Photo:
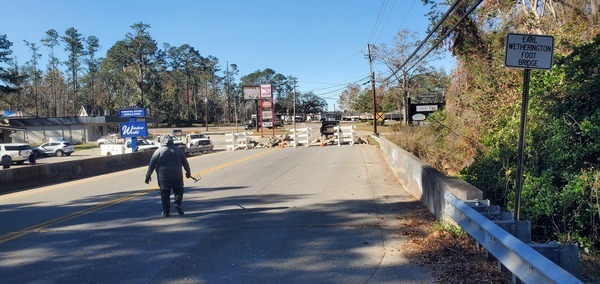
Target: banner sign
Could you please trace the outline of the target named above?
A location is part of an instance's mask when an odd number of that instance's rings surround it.
[[[132,109],[122,109],[118,112],[120,112],[120,117],[145,117],[146,115],[146,110],[143,108],[134,108]]]
[[[143,137],[147,137],[148,135],[148,131],[146,122],[121,122],[120,125],[120,134],[122,138],[137,137],[139,136]]]

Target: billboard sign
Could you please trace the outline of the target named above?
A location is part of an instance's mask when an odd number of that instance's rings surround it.
[[[505,66],[529,69],[551,69],[553,61],[553,56],[554,38],[551,36],[522,34],[508,34],[506,42],[505,62]]]
[[[259,98],[260,94],[260,86],[243,86],[242,88],[243,92],[243,96],[245,100],[256,100]]]
[[[143,137],[147,137],[148,135],[148,131],[146,122],[121,122],[120,125],[120,134],[122,138],[137,137],[139,136]]]

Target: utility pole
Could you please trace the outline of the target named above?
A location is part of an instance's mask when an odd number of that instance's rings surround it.
[[[204,108],[205,106],[205,123],[206,131],[208,131],[209,130],[208,125],[208,116],[209,118],[208,111],[208,95],[209,89],[208,82],[206,82],[206,86],[205,101]]]
[[[227,123],[230,123],[231,116],[230,113],[230,106],[229,87],[229,65],[227,60],[226,63],[226,74],[225,87],[226,105],[227,119]]]
[[[374,73],[372,67],[372,61],[371,44],[367,44],[368,50],[368,55],[370,70],[371,80],[370,78],[372,90],[373,108],[373,131],[376,136],[379,136],[377,129],[377,116],[376,105],[377,107],[376,101],[375,84],[375,80]]]
[[[294,79],[293,98],[293,127],[294,135],[296,135],[296,79]]]

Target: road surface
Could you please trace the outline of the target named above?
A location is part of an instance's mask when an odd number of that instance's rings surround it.
[[[0,196],[0,282],[9,283],[349,283],[432,283],[431,270],[410,262],[400,253],[405,240],[395,217],[418,204],[401,186],[388,168],[377,147],[371,145],[257,149],[231,152],[221,152],[189,158],[193,173],[203,176],[199,183],[187,182],[183,205],[186,215],[163,218],[154,174],[151,185],[143,184],[145,167],[55,185],[36,188]]]

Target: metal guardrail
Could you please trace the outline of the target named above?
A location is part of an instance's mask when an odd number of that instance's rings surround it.
[[[445,192],[445,213],[450,217],[467,232],[510,271],[513,275],[525,283],[583,283],[583,282],[535,250],[512,235],[456,197],[449,192]]]

